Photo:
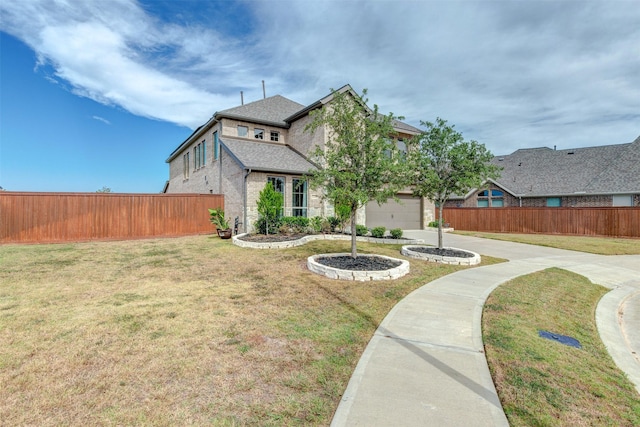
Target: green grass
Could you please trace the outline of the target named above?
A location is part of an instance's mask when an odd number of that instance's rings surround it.
[[[518,278],[497,288],[486,301],[483,314],[483,337],[490,370],[505,412],[511,426],[635,426],[640,425],[640,397],[631,383],[615,365],[601,341],[595,325],[595,309],[599,299],[609,290],[593,284],[583,277],[567,271],[554,268]],[[579,339],[583,348],[579,349],[539,337],[539,329]]]
[[[349,242],[316,241],[297,248],[270,251],[242,249],[216,237],[200,236],[183,238],[51,245],[0,245],[0,424],[13,425],[328,425],[359,357],[380,321],[401,298],[422,285],[464,267],[437,265],[410,259],[412,273],[398,280],[363,283],[330,280],[307,271],[305,258],[316,253],[349,252]],[[361,244],[357,250],[402,258],[397,245]],[[483,256],[484,265],[500,261]]]
[[[640,254],[640,239],[574,236],[532,234],[516,234],[455,231],[456,234],[500,240],[544,246],[603,255],[636,255]]]
[[[583,252],[601,255],[640,255],[640,239],[628,239],[604,237],[568,236],[545,234],[519,234],[497,233],[483,233],[475,231],[456,231],[455,234],[459,234],[465,236],[481,237],[487,239],[503,240],[511,242],[526,243],[531,245],[546,246],[554,248]]]

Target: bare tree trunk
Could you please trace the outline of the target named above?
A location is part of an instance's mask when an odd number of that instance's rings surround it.
[[[438,209],[439,211],[438,230],[438,248],[441,249],[443,248],[443,203],[439,201],[439,205]]]
[[[357,258],[356,237],[356,211],[352,209],[351,218],[351,255],[353,259]]]

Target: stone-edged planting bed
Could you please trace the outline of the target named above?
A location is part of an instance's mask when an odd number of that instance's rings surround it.
[[[461,265],[475,265],[481,263],[481,258],[479,254],[466,250],[455,248],[447,248],[439,249],[435,247],[416,245],[406,245],[402,247],[401,252],[405,256],[417,259],[421,259],[432,262],[436,262],[444,264]]]
[[[334,234],[326,234],[308,235],[292,240],[270,241],[263,242],[244,240],[241,238],[247,235],[246,233],[233,236],[232,240],[234,245],[247,248],[264,249],[283,249],[303,245],[309,242],[317,240],[338,240],[349,241],[352,235]],[[378,238],[359,236],[355,239],[361,242],[365,242],[383,244],[420,244],[425,242],[420,239],[404,239]]]
[[[345,259],[351,258],[351,254],[347,253],[338,253],[334,254],[319,254],[308,257],[307,264],[309,270],[317,274],[323,275],[331,279],[361,281],[390,280],[396,279],[408,274],[410,270],[409,261],[389,257],[381,255],[365,254],[358,255],[358,259],[363,258],[368,260],[363,263],[366,269],[366,264],[378,264],[377,268],[382,264],[388,268],[380,270],[361,270],[355,269],[353,265],[348,269],[343,269],[334,267],[335,264],[331,258],[335,258],[338,265],[345,263]]]

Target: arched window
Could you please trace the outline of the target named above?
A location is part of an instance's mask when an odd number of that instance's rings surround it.
[[[478,193],[477,207],[504,207],[504,199],[503,201],[504,194],[502,191],[493,189],[489,193],[489,190],[484,190]]]

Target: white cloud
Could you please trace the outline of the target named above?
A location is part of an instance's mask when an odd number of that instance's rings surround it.
[[[93,115],[92,118],[103,123],[108,124],[106,125],[111,125],[111,122],[103,117]]]
[[[232,3],[228,13],[208,3],[185,2],[176,4],[195,9],[191,14],[171,12],[172,22],[154,12],[154,2],[144,6],[132,0],[97,2],[37,0],[1,3],[2,29],[22,39],[35,50],[41,62],[54,66],[56,79],[67,81],[77,94],[123,108],[135,114],[194,127],[203,123],[213,112],[239,104],[239,90],[245,90],[245,102],[262,97],[260,80],[266,80],[268,96],[278,93],[302,103],[309,103],[348,82],[357,90],[369,87],[369,99],[383,110],[403,115],[411,125],[440,116],[450,121],[470,139],[481,141],[498,154],[524,147],[547,146],[571,147],[629,142],[640,134],[640,9],[635,1],[529,2],[493,1],[327,1],[305,2],[272,1]]]

